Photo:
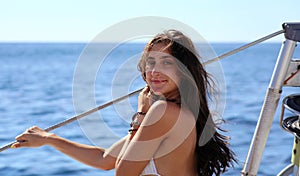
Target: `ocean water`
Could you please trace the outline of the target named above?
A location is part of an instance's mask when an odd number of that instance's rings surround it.
[[[135,62],[143,48],[143,44],[131,44],[120,46],[118,50],[105,55],[109,58],[102,61],[100,66],[89,61],[85,62],[87,70],[79,70],[80,58],[84,57],[83,50],[87,48],[85,43],[0,43],[0,146],[12,142],[16,136],[31,126],[35,125],[45,128],[73,116],[78,112],[86,111],[94,105],[100,105],[119,95],[122,91],[111,92],[112,85],[123,85],[126,81],[113,74],[119,70],[120,60],[133,56],[131,61]],[[222,128],[228,130],[228,134],[231,138],[231,146],[237,156],[238,162],[234,168],[230,168],[224,175],[240,175],[247,153],[265,95],[281,45],[281,43],[266,43],[255,46],[224,59],[219,62],[223,70],[226,89],[226,102],[223,117],[226,121]],[[102,171],[85,165],[71,159],[48,146],[35,149],[28,148],[16,149],[9,149],[0,153],[0,176],[60,176],[64,175],[81,176],[114,176],[114,171]],[[86,120],[77,121],[55,130],[56,134],[77,142],[107,147],[117,138],[125,135],[128,128],[128,118],[133,111],[125,107],[124,114],[121,105],[110,107],[97,113],[96,117],[87,117]],[[269,176],[275,175],[290,162],[290,157],[294,137],[280,128],[279,123],[280,108],[278,107],[261,163],[258,175]],[[211,45],[218,55],[236,48],[242,43],[216,43]],[[133,90],[145,84],[138,78],[132,78],[135,72],[123,70],[120,75],[131,78],[132,86],[124,88]],[[282,97],[297,92],[299,88],[284,88]],[[78,73],[93,75],[92,79],[78,78]],[[79,81],[95,87],[81,87],[77,85]],[[294,57],[300,58],[300,50],[296,48]],[[93,97],[91,103],[77,106],[83,102],[88,102],[90,97]],[[104,57],[97,55],[101,51],[90,52],[96,57]],[[102,48],[111,48],[110,44],[103,44]],[[103,117],[102,122],[93,118]],[[135,96],[129,102],[136,103]],[[96,121],[105,125],[98,127]],[[135,68],[135,64],[129,64]],[[74,103],[74,97],[78,98]],[[96,74],[92,70],[96,70]]]

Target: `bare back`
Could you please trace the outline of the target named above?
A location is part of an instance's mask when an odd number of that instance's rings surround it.
[[[196,131],[195,124],[195,118],[189,110],[174,103],[163,101],[158,101],[150,108],[138,131],[123,151],[118,168],[123,167],[132,168],[132,170],[126,174],[139,175],[135,173],[141,173],[151,158],[153,158],[157,169],[160,175],[180,175],[193,176],[197,175],[196,171],[195,160]]]

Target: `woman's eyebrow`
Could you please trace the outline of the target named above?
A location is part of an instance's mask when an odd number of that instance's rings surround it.
[[[173,59],[175,58],[171,55],[164,55],[159,58],[161,59],[168,59],[169,58]]]
[[[164,56],[160,56],[159,59],[168,59],[169,58],[173,59],[175,58],[171,55],[162,55]],[[149,56],[145,59],[148,60],[155,60],[155,57]]]
[[[148,60],[154,60],[156,58],[149,56],[145,59]]]

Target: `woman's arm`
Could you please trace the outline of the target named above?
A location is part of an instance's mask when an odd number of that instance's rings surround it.
[[[26,147],[37,147],[45,145],[51,146],[63,153],[87,165],[105,170],[109,170],[114,168],[115,166],[116,159],[120,151],[126,140],[126,137],[120,140],[107,150],[103,148],[81,144],[65,139],[56,135],[52,133],[49,133],[43,130],[38,127],[32,127],[22,134],[17,137],[16,136],[16,140],[21,141],[16,143],[12,146],[13,148]]]

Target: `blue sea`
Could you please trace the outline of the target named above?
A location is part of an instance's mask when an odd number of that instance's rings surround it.
[[[79,112],[83,112],[95,105],[100,105],[114,98],[111,90],[112,80],[120,84],[128,82],[113,75],[118,70],[121,59],[133,56],[138,57],[143,48],[144,43],[137,43],[119,46],[118,50],[107,55],[105,60],[101,63],[101,67],[91,61],[87,61],[86,72],[78,69],[81,59],[84,55],[83,51],[87,48],[87,43],[0,43],[0,147],[12,142],[16,136],[31,126],[35,125],[45,128],[75,115]],[[230,168],[224,175],[240,175],[255,128],[281,45],[281,43],[263,43],[223,59],[219,63],[223,71],[226,90],[226,102],[223,117],[226,122],[221,128],[228,130],[226,134],[231,137],[230,145],[237,156],[238,162],[234,168]],[[48,146],[38,148],[9,149],[0,153],[0,176],[63,176],[67,175],[74,176],[113,176],[115,171],[102,171],[82,164],[62,154]],[[71,140],[82,143],[107,147],[116,139],[126,134],[128,127],[128,118],[132,111],[125,106],[122,111],[122,104],[119,106],[109,107],[97,113],[96,117],[87,117],[87,120],[76,121],[53,131],[54,133]],[[258,175],[267,176],[274,176],[283,168],[290,163],[291,152],[293,143],[293,136],[280,128],[279,123],[280,108],[278,107],[266,146],[259,170]],[[246,43],[212,43],[211,45],[217,55],[223,54]],[[130,80],[133,85],[125,90],[134,90],[145,84],[137,78]],[[79,87],[79,91],[75,80],[86,81],[92,88]],[[282,97],[300,90],[296,88],[284,88]],[[78,78],[78,73],[93,75],[92,79]],[[125,71],[121,74],[131,78],[132,71]],[[296,48],[294,58],[300,58],[299,48]],[[88,102],[92,96],[91,104],[76,106],[83,102]],[[109,48],[109,44],[102,44],[102,48]],[[133,97],[130,101],[133,105],[135,102]],[[102,116],[102,120],[92,119]],[[103,57],[94,53],[94,57]],[[87,91],[91,95],[84,96]],[[119,96],[119,91],[116,91],[116,96]],[[96,74],[91,72],[96,69]],[[136,70],[134,63],[128,63],[133,65]],[[75,96],[79,98],[74,101]]]

